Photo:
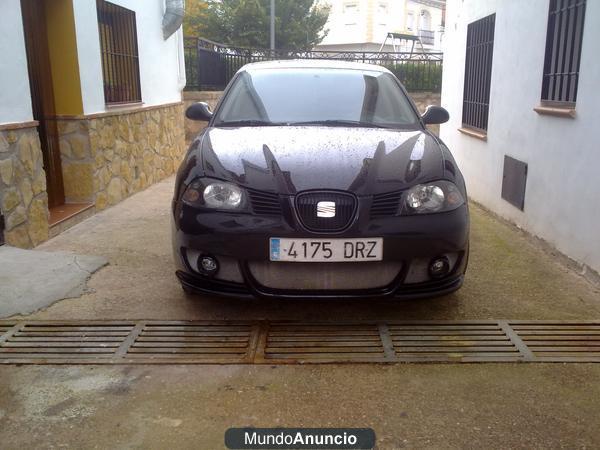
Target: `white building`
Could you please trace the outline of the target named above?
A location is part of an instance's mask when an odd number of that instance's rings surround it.
[[[329,19],[325,27],[329,31],[326,37],[315,49],[320,50],[349,51],[378,51],[385,40],[388,33],[402,33],[419,37],[425,51],[439,51],[441,39],[444,29],[443,11],[445,0],[322,0],[322,3],[330,5],[330,12]],[[403,42],[401,47],[396,51],[410,51],[411,43]],[[384,51],[393,51],[392,44],[385,46]],[[415,51],[421,51],[420,46],[415,46]]]
[[[0,241],[22,247],[32,247],[65,228],[65,222],[85,211],[87,215],[108,206],[172,173],[184,151],[183,108],[181,92],[185,84],[182,31],[176,18],[181,12],[171,0],[168,11],[164,0],[2,0],[0,19]],[[163,20],[174,28],[163,35]]]
[[[547,0],[449,0],[447,5],[442,98],[441,102],[450,112],[450,121],[441,127],[441,137],[453,152],[465,176],[470,197],[531,233],[545,240],[586,268],[600,272],[600,146],[598,142],[598,116],[600,112],[600,2],[589,0],[563,1]]]

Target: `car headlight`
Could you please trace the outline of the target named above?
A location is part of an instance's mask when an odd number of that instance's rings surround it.
[[[243,189],[232,183],[215,180],[205,179],[200,179],[193,182],[187,187],[182,197],[182,201],[190,206],[203,207],[211,209],[230,210],[239,210],[245,208],[245,193]]]
[[[405,198],[403,212],[407,214],[432,213],[439,212],[450,211],[459,207],[466,202],[456,185],[448,181],[441,180],[425,184],[416,185],[409,189]]]

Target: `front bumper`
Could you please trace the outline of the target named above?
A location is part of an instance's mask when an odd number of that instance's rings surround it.
[[[240,297],[289,298],[421,298],[447,294],[460,288],[463,282],[468,256],[469,219],[466,205],[450,212],[428,215],[390,217],[356,223],[343,233],[329,234],[312,233],[295,229],[283,218],[230,213],[202,212],[174,203],[173,213],[173,250],[177,269],[176,274],[184,287],[199,293]],[[269,237],[351,238],[384,237],[384,262],[397,263],[400,268],[396,276],[384,285],[371,288],[347,289],[285,289],[269,287],[258,282],[251,269],[254,263],[269,261]],[[208,277],[200,273],[191,265],[187,256],[189,252],[206,254],[232,262],[227,270],[237,272],[234,277]],[[414,274],[418,266],[440,255],[452,255],[452,268],[446,277],[437,280]],[[272,263],[293,265],[300,263]]]
[[[402,286],[401,284],[393,285],[380,289],[374,289],[338,291],[317,291],[307,290],[303,291],[291,290],[279,290],[269,289],[252,282],[238,283],[195,275],[185,271],[177,270],[176,274],[182,285],[195,293],[240,298],[252,298],[256,297],[264,298],[299,299],[345,299],[368,298],[396,298],[411,299],[430,298],[448,294],[457,290],[463,285],[464,274],[459,274],[437,281]]]

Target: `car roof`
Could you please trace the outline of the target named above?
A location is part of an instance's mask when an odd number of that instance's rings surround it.
[[[289,60],[280,60],[256,62],[245,65],[239,71],[251,72],[259,70],[295,69],[303,68],[312,69],[338,69],[381,72],[390,73],[389,70],[382,66],[374,64],[361,63],[338,60],[326,59],[293,59]]]

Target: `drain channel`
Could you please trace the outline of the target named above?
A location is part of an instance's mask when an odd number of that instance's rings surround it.
[[[326,323],[312,323],[275,321],[0,321],[0,364],[150,364],[155,363],[220,364],[373,363],[419,362],[600,362],[600,322],[548,321],[441,321]]]

